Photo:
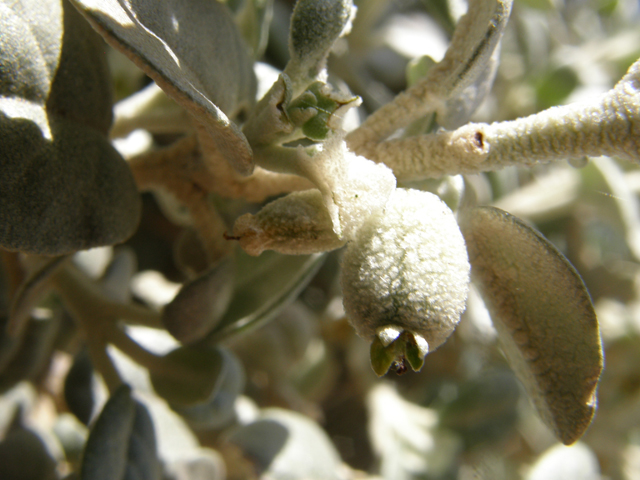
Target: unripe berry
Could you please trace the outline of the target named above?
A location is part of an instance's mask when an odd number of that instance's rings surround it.
[[[379,375],[384,374],[393,362],[399,370],[406,369],[405,358],[414,370],[421,368],[424,355],[440,346],[454,330],[465,307],[468,289],[470,267],[464,240],[451,210],[435,195],[422,191],[397,189],[391,196],[384,210],[365,221],[346,250],[343,261],[342,281],[345,312],[359,335],[375,342],[372,346],[372,364]],[[375,357],[384,354],[388,357],[381,366]]]

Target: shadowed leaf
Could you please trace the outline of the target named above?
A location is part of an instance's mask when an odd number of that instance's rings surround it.
[[[56,463],[47,450],[45,441],[35,431],[22,426],[18,426],[11,429],[0,442],[0,478],[4,479],[19,480],[55,480],[59,478],[56,474]]]
[[[93,427],[86,444],[80,474],[81,480],[123,480],[133,478],[144,480],[158,480],[160,476],[160,465],[157,457],[154,427],[147,409],[140,403],[132,398],[130,387],[124,385],[113,393]]]
[[[596,409],[596,387],[603,364],[601,343],[597,319],[587,291],[579,275],[557,249],[547,240],[520,220],[499,209],[488,207],[478,207],[463,211],[460,225],[466,241],[472,268],[472,277],[476,282],[490,312],[508,360],[525,387],[543,420],[563,443],[570,444],[578,439],[590,423]]]
[[[167,330],[178,340],[183,343],[190,343],[200,340],[212,330],[220,321],[227,309],[233,292],[235,266],[233,260],[226,259],[209,271],[183,286],[179,293],[163,310],[162,321]]]
[[[19,336],[26,324],[33,309],[34,309],[50,287],[49,278],[64,264],[67,257],[62,256],[49,259],[45,258],[31,271],[25,281],[21,284],[12,301],[9,316],[9,323],[7,331],[15,336]]]
[[[132,234],[139,220],[141,205],[135,184],[127,165],[109,143],[105,136],[111,123],[111,90],[103,44],[77,12],[65,1],[3,0],[0,4],[0,22],[4,27],[0,42],[0,166],[0,244],[7,249],[54,255],[122,241]]]
[[[239,252],[237,258],[238,262],[237,271],[246,273],[237,277],[233,297],[223,318],[215,329],[211,332],[210,339],[215,340],[228,337],[250,328],[256,328],[272,319],[287,305],[295,299],[317,272],[324,259],[323,254],[289,256],[277,254],[272,252],[265,252],[258,258]]]
[[[249,108],[254,101],[256,82],[247,48],[226,6],[219,2],[206,0],[149,2],[140,0],[73,0],[74,4],[84,13],[95,28],[115,47],[125,54],[175,100],[181,104],[203,125],[221,153],[240,173],[249,174],[253,171],[252,152],[245,137],[227,115],[232,118]]]
[[[166,368],[150,372],[152,385],[156,393],[172,405],[186,407],[203,403],[211,399],[220,386],[220,376],[224,362],[221,352],[215,348],[204,346],[197,347],[180,347],[170,352],[162,358],[166,361]]]
[[[76,355],[64,381],[64,399],[68,408],[83,424],[88,425],[93,415],[96,402],[95,396],[96,384],[94,380],[94,371],[92,363],[87,350],[80,350]]]
[[[211,396],[207,401],[187,407],[172,406],[175,411],[179,413],[196,429],[221,429],[232,423],[236,418],[235,404],[238,397],[243,392],[245,385],[245,375],[243,367],[238,358],[230,350],[219,348],[222,359],[222,365],[219,377],[216,381],[216,386]]]

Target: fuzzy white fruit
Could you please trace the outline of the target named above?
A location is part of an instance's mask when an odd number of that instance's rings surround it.
[[[410,333],[423,356],[441,345],[452,333],[465,307],[468,290],[470,268],[465,243],[453,213],[435,194],[415,190],[397,189],[391,196],[384,210],[366,220],[348,246],[343,259],[342,282],[345,311],[358,334],[367,339],[381,341],[385,349],[397,338],[411,338],[399,336],[402,331]],[[396,329],[398,334],[389,336]],[[423,339],[428,345],[427,349],[423,344]]]

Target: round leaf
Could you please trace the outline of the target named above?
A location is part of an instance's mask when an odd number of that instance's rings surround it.
[[[102,42],[73,8],[60,0],[35,1],[31,0],[12,1],[4,0],[0,4],[0,20],[4,33],[0,42],[0,141],[3,147],[0,153],[0,245],[7,249],[54,255],[122,241],[132,234],[139,220],[141,205],[135,184],[129,168],[105,137],[111,121],[111,90]]]
[[[0,178],[0,244],[7,249],[50,255],[64,254],[83,249],[120,242],[130,236],[137,227],[141,206],[136,187],[127,165],[101,134],[90,128],[65,121],[57,121],[52,124],[52,140],[45,139],[36,124],[24,118],[12,119],[0,114],[0,142],[3,146],[0,156],[2,171]]]
[[[490,312],[507,358],[532,399],[541,417],[564,444],[571,444],[578,439],[590,423],[596,409],[596,387],[603,365],[602,349],[597,319],[588,293],[579,275],[564,257],[550,242],[520,220],[505,212],[491,207],[476,207],[462,212],[461,228],[466,241],[472,268],[472,277],[476,282]]]

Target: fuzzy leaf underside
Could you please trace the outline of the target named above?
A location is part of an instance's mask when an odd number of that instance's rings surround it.
[[[543,420],[563,443],[570,444],[578,439],[590,423],[596,409],[596,388],[603,365],[603,356],[597,319],[587,291],[579,275],[565,258],[549,241],[514,216],[493,207],[478,207],[463,211],[460,224],[468,248],[473,278],[478,285],[499,335],[507,359],[526,389]]]
[[[253,63],[242,38],[227,7],[220,2],[207,0],[148,2],[140,0],[72,0],[99,33],[112,45],[126,55],[174,99],[191,113],[213,139],[220,152],[238,172],[249,175],[253,169],[252,151],[245,137],[230,119],[250,108],[254,102],[257,83],[253,71]]]
[[[141,204],[133,178],[126,164],[105,137],[111,123],[111,89],[103,44],[77,12],[65,1],[3,0],[0,4],[0,20],[3,30],[0,42],[0,163],[2,170],[0,177],[0,245],[8,249],[51,255],[64,254],[83,249],[120,242],[129,237],[137,226],[141,210]]]

